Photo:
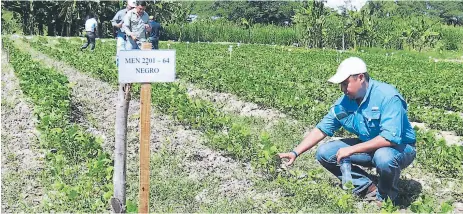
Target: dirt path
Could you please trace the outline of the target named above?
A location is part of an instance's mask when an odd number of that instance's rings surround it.
[[[205,100],[208,100],[222,107],[223,110],[229,112],[237,114],[243,116],[249,116],[262,118],[268,121],[273,121],[284,118],[288,118],[286,115],[276,110],[265,108],[258,105],[257,104],[244,101],[241,100],[235,95],[227,93],[214,92],[202,89],[199,88],[190,83],[182,82],[182,84],[186,85],[188,89],[188,94],[192,97],[198,97]]]
[[[452,131],[437,131],[436,136],[439,139],[443,138],[446,142],[447,145],[458,145],[463,146],[463,140],[462,136],[460,136],[456,135],[456,133]],[[420,128],[420,129],[429,130],[429,128],[423,123],[411,122],[411,125]]]

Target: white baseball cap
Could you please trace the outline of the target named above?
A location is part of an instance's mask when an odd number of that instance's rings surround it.
[[[335,75],[331,77],[328,81],[334,83],[338,84],[349,78],[349,76],[362,73],[366,73],[367,72],[367,68],[365,62],[361,59],[357,57],[350,57],[344,60],[343,60],[339,66]]]
[[[128,0],[127,2],[128,6],[132,7],[136,7],[137,5],[136,4],[136,0]]]

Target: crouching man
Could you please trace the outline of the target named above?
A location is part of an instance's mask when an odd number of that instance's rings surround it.
[[[327,136],[332,136],[341,127],[359,137],[331,141],[319,146],[315,156],[322,166],[340,179],[342,175],[339,166],[340,159],[349,158],[352,164],[352,173],[353,193],[368,200],[373,200],[380,206],[385,199],[389,198],[397,204],[398,188],[398,183],[401,171],[412,163],[416,155],[415,143],[416,135],[409,121],[407,114],[407,105],[404,99],[394,87],[388,84],[371,79],[367,71],[367,67],[362,59],[355,57],[351,57],[343,61],[339,66],[335,75],[327,81],[340,85],[341,90],[344,94],[337,100],[327,114],[293,151],[279,154],[280,158],[288,159],[287,165],[291,165],[299,155],[312,148]],[[368,167],[375,167],[379,177],[377,184],[373,183],[368,174],[357,165]]]

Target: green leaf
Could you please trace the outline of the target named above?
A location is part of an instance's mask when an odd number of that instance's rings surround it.
[[[138,208],[137,204],[129,200],[127,202],[127,212],[130,213],[136,213],[138,212]]]

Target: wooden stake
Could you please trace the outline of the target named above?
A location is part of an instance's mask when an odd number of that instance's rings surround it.
[[[139,200],[139,213],[149,213],[149,202],[150,168],[150,120],[151,112],[150,114],[151,106],[151,83],[142,83],[140,96],[141,100],[140,121],[140,150],[139,148],[140,156],[140,177]],[[151,44],[142,44],[142,50],[151,50]]]
[[[150,158],[150,126],[151,94],[151,83],[143,83],[141,87],[141,110],[140,141],[140,188],[139,213],[149,213],[149,198]]]
[[[118,99],[116,109],[115,139],[115,154],[113,178],[114,191],[114,195],[111,201],[111,208],[114,213],[125,213],[126,209],[126,169],[127,147],[127,128],[128,110],[131,98],[130,93],[130,88],[131,84],[120,84],[118,92]]]

